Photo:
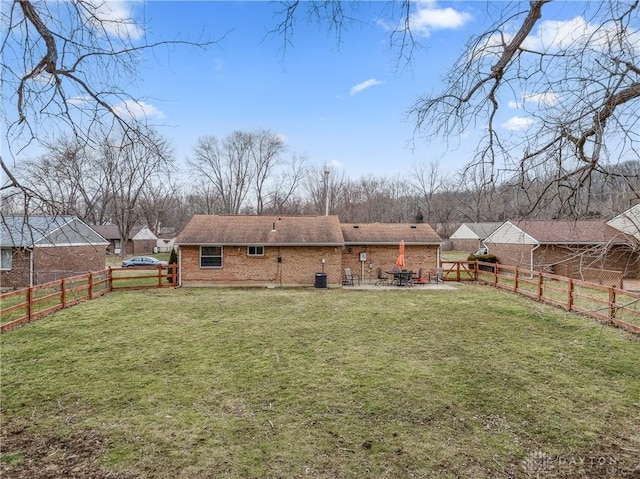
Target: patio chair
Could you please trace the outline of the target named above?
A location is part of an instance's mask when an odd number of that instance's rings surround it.
[[[349,285],[354,286],[356,280],[358,285],[360,284],[360,276],[352,272],[350,268],[344,268],[344,278],[342,284],[345,285]]]
[[[423,268],[419,268],[417,275],[414,279],[413,277],[413,283],[416,284],[425,284],[426,282],[424,277],[423,276]]]
[[[389,277],[385,275],[384,276],[380,267],[379,266],[376,270],[376,280],[375,285],[377,286],[388,285],[390,284],[389,279]]]

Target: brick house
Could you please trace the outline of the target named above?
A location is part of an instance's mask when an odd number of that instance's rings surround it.
[[[320,216],[312,217],[195,215],[174,242],[179,248],[180,284],[186,286],[297,286],[314,284],[316,273],[325,273],[328,287],[341,285],[343,236],[337,216]]]
[[[78,218],[69,216],[3,216],[0,222],[0,249],[1,255],[0,284],[1,288],[22,288],[92,271],[103,270],[105,266],[105,249],[108,243],[105,239]]]
[[[454,250],[459,251],[466,251],[473,253],[484,246],[483,241],[499,227],[503,224],[500,222],[493,222],[491,223],[464,223],[461,225],[451,234],[450,239]]]
[[[313,286],[318,272],[325,272],[328,287],[341,287],[345,266],[368,280],[375,272],[375,268],[392,269],[398,254],[400,241],[405,240],[405,256],[408,270],[431,272],[436,270],[441,239],[428,224],[340,224],[337,216],[237,216],[195,215],[175,241],[179,249],[181,286]],[[360,253],[365,253],[365,261],[361,262]]]
[[[158,239],[154,233],[146,226],[137,226],[132,229],[129,239],[126,241],[123,247],[119,231],[117,225],[110,224],[108,225],[92,225],[91,227],[109,242],[107,252],[111,254],[134,255],[139,255],[153,253],[158,243]]]
[[[375,280],[378,266],[384,272],[393,269],[399,252],[399,244],[401,240],[405,242],[405,254],[406,268],[418,272],[421,268],[425,274],[436,272],[439,262],[439,253],[442,240],[429,224],[422,224],[363,223],[365,224],[341,224],[344,241],[344,247],[342,253],[342,265],[349,268],[365,280]]]
[[[491,253],[496,255],[499,263],[534,270],[542,270],[569,277],[582,277],[587,280],[594,279],[585,274],[585,270],[597,275],[597,271],[619,271],[625,279],[639,276],[640,250],[640,243],[633,237],[601,221],[530,221],[506,221],[484,241]]]

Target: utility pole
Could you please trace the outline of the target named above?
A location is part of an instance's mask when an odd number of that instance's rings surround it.
[[[324,166],[324,184],[325,206],[325,216],[329,216],[329,181],[330,167],[329,163],[325,163]]]

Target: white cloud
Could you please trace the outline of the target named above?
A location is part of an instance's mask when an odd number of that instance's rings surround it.
[[[138,40],[143,36],[144,32],[142,26],[133,20],[133,6],[132,2],[115,0],[89,0],[88,4],[92,5],[88,12],[85,12],[85,21],[90,24],[95,28],[105,31],[108,35],[123,39]]]
[[[376,79],[369,79],[356,85],[352,87],[349,94],[352,96],[356,95],[360,93],[366,89],[376,85],[382,84],[383,82]]]
[[[127,117],[135,119],[141,119],[153,117],[158,118],[164,118],[164,113],[159,110],[153,105],[140,101],[136,102],[132,100],[128,100],[123,103],[112,107],[117,114],[123,117]]]
[[[333,159],[329,161],[325,164],[330,168],[328,169],[339,169],[343,167],[342,163],[337,160]]]
[[[525,103],[533,103],[539,106],[554,106],[558,104],[559,100],[558,95],[554,92],[546,92],[542,93],[523,93],[521,101],[516,101],[512,100],[508,102],[508,107],[514,109],[518,109],[523,107]]]
[[[472,17],[469,13],[456,10],[452,7],[440,8],[435,0],[417,1],[417,8],[410,18],[410,27],[413,32],[427,38],[433,30],[444,29],[453,29],[461,27],[470,21]]]
[[[522,99],[526,102],[535,103],[541,105],[554,106],[558,104],[558,95],[554,92],[543,92],[545,93],[540,93],[524,94]]]
[[[616,45],[616,39],[620,33],[613,24],[605,25],[598,25],[590,23],[580,16],[565,21],[549,20],[541,22],[536,32],[528,36],[523,43],[524,48],[540,51],[551,51],[568,50],[580,48],[587,44],[593,49],[604,49]],[[636,45],[636,52],[640,34],[638,30],[629,28],[624,33],[630,45]]]
[[[549,20],[541,22],[535,34],[529,35],[524,41],[523,46],[528,49],[548,51],[561,49],[564,50],[569,49],[577,45],[582,45],[587,37],[592,35],[596,31],[596,27],[592,26],[581,17],[579,16],[570,20],[562,21]]]
[[[511,131],[515,131],[525,129],[533,125],[534,122],[533,119],[525,117],[514,116],[506,122],[502,124],[502,127],[506,129]]]

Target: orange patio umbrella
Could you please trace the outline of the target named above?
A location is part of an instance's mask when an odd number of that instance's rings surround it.
[[[396,260],[396,266],[403,268],[405,267],[405,258],[404,254],[405,250],[405,245],[404,240],[401,240],[399,247],[399,254]]]

